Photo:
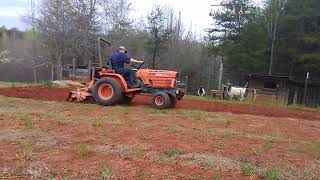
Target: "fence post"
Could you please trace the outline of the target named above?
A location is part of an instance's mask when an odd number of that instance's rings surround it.
[[[54,65],[55,64],[51,63],[51,81],[54,81]]]
[[[297,104],[298,98],[298,94],[299,88],[297,87],[295,87],[294,92],[293,104]]]
[[[188,76],[187,74],[185,78],[186,82],[186,96],[188,93]]]
[[[224,66],[222,62],[221,61],[219,72],[218,88],[218,89],[220,92],[222,84],[223,72],[223,67],[224,69],[223,65]]]
[[[91,79],[91,75],[92,65],[91,57],[88,62],[88,75],[89,79]]]
[[[37,74],[36,69],[37,68],[33,67],[33,73],[34,79],[34,83],[37,83]]]
[[[76,58],[73,58],[72,63],[72,68],[73,80],[77,79],[76,78]]]
[[[306,102],[307,91],[308,83],[309,76],[309,72],[307,72],[306,80],[305,85],[304,91],[303,102],[304,105],[307,105]]]

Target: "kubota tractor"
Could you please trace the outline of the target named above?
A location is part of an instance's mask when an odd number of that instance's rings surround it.
[[[139,88],[129,88],[124,77],[108,67],[102,67],[101,48],[101,42],[104,42],[111,46],[109,42],[102,38],[98,38],[98,44],[100,67],[98,68],[93,67],[91,70],[91,77],[90,82],[86,83],[84,88],[79,88],[75,91],[71,91],[68,100],[74,102],[85,102],[92,97],[98,104],[106,106],[117,104],[130,104],[135,95],[142,93],[152,94],[152,106],[155,108],[162,109],[175,107],[177,100],[181,100],[184,95],[184,90],[179,88],[177,79],[178,73],[173,71],[145,69],[141,69],[142,65],[138,66],[130,65],[136,72],[137,81],[139,85]]]

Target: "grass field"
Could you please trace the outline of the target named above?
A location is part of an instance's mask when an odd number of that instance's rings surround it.
[[[57,87],[57,85],[50,82],[33,83],[17,82],[6,82],[0,81],[0,88],[8,88],[23,87],[38,86],[42,86]]]
[[[319,108],[315,108],[307,107],[303,105],[284,105],[276,103],[268,102],[255,102],[249,99],[242,102],[241,102],[238,100],[224,100],[217,98],[216,98],[209,96],[201,97],[197,96],[193,96],[189,95],[191,96],[186,96],[185,99],[195,100],[200,101],[209,101],[225,103],[238,104],[245,104],[258,106],[265,107],[270,107],[285,108],[292,109],[303,110],[314,111],[319,110]]]
[[[289,118],[274,118],[261,116],[243,115],[237,115],[229,113],[213,113],[204,111],[179,109],[171,110],[155,110],[147,107],[133,106],[129,107],[125,106],[103,107],[97,105],[17,99],[0,96],[0,179],[30,179],[75,179],[84,178],[107,179],[317,179],[320,175],[320,143],[319,139],[320,129],[320,122]]]

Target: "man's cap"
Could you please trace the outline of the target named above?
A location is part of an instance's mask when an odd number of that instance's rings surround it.
[[[122,50],[126,52],[124,53],[127,53],[127,51],[125,47],[124,46],[120,46],[118,49],[118,50]]]

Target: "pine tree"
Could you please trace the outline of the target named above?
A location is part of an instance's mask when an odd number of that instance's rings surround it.
[[[320,75],[319,69],[320,65],[320,1],[318,0],[288,0],[285,4],[284,9],[286,15],[282,17],[279,36],[280,40],[279,44],[278,59],[283,60],[279,63],[283,64],[280,67],[286,66],[286,64],[290,64],[289,70],[291,75],[304,73],[309,70],[314,75]]]

